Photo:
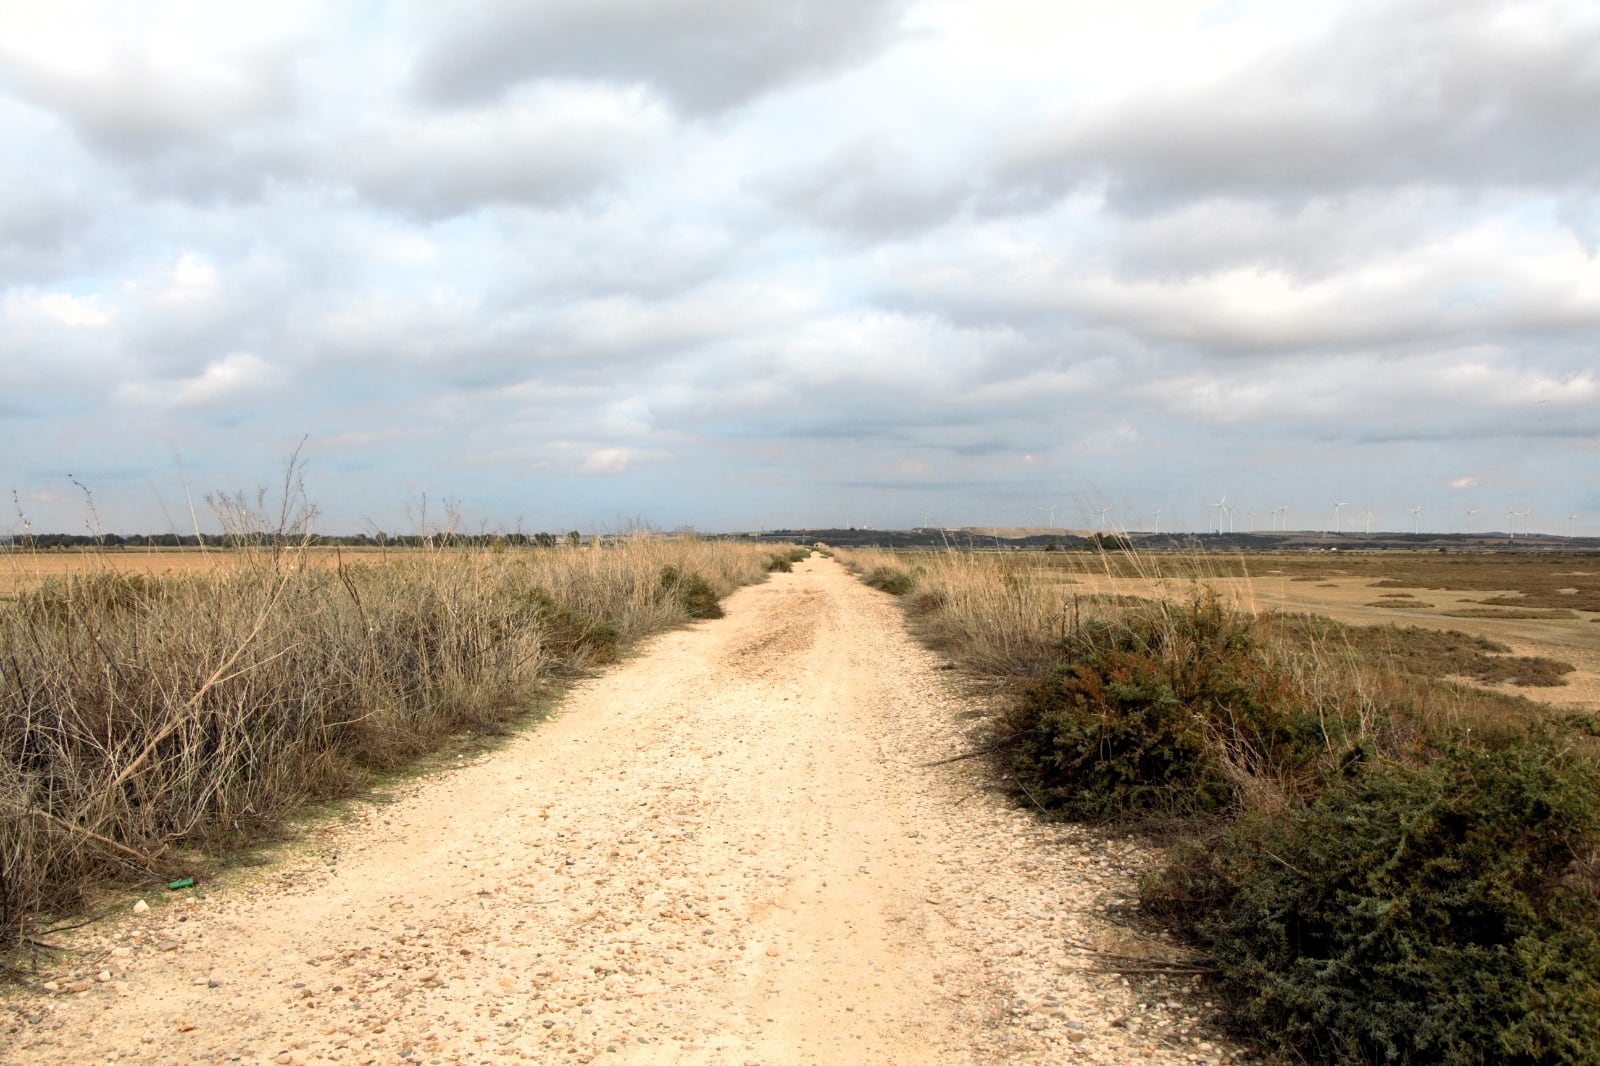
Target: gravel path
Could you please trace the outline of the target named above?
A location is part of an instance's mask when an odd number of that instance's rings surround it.
[[[909,639],[893,601],[856,583],[834,561],[815,558],[727,600],[728,617],[653,639],[637,657],[575,687],[556,717],[491,754],[406,786],[394,802],[359,807],[349,821],[315,828],[293,857],[264,876],[240,872],[87,931],[41,992],[12,997],[0,1019],[0,1062],[30,1064],[127,1060],[269,1063],[760,1063],[1223,1062],[1239,1057],[1203,1023],[1204,1007],[1180,991],[1096,972],[1084,946],[1136,955],[1148,947],[1104,917],[1128,897],[1145,856],[1135,846],[1072,827],[1043,825],[996,794],[975,762],[924,765],[966,750],[971,716],[936,658]]]

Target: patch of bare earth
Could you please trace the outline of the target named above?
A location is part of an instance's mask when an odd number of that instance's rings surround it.
[[[654,639],[640,656],[576,687],[555,718],[494,753],[406,787],[399,798],[308,834],[314,842],[271,873],[199,886],[205,893],[87,929],[48,977],[56,990],[16,995],[0,1020],[0,1062],[39,1064],[140,1060],[266,1063],[518,1062],[765,1063],[1222,1062],[1238,1056],[1197,1017],[1205,1009],[1175,986],[1099,973],[1084,945],[1136,956],[1149,949],[1105,914],[1129,899],[1150,855],[1080,828],[1044,824],[1007,803],[975,761],[925,766],[968,749],[962,702],[935,658],[908,638],[892,600],[858,585],[833,561],[816,559],[730,598],[727,618]]]

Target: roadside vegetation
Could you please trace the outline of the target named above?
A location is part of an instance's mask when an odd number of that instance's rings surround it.
[[[1510,655],[1505,647],[1464,634],[1390,626],[1349,627],[1320,617],[1254,614],[1213,592],[1202,579],[1209,560],[1155,561],[1093,553],[1056,557],[854,552],[847,559],[863,576],[895,572],[894,588],[923,636],[965,669],[1004,684],[1011,696],[992,737],[1000,768],[1023,800],[1054,816],[1160,833],[1168,859],[1143,887],[1142,909],[1192,943],[1238,1028],[1313,1061],[1335,1063],[1594,1063],[1600,1053],[1600,722],[1467,680],[1533,687],[1561,683],[1569,664]],[[1075,571],[1144,576],[1155,566],[1192,568],[1193,583],[1175,599],[1074,594]],[[1390,587],[1453,587],[1441,561],[1386,561]],[[1535,602],[1594,602],[1570,578],[1541,577],[1526,597]],[[1464,568],[1469,587],[1504,590],[1509,582],[1475,559]]]
[[[240,506],[227,510],[234,530],[211,564],[166,575],[97,569],[28,583],[0,603],[0,953],[48,942],[50,920],[80,907],[91,888],[110,880],[164,881],[182,874],[182,856],[250,842],[309,801],[339,796],[466,731],[494,732],[532,711],[555,682],[616,658],[643,636],[695,619],[720,616],[719,600],[732,589],[788,567],[806,552],[684,537],[636,536],[592,544],[573,538],[540,546],[485,542],[461,546],[447,534],[423,538],[418,548],[311,558],[307,544]],[[27,554],[16,551],[0,564],[26,570]]]

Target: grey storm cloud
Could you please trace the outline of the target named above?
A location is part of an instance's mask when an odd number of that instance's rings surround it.
[[[292,109],[295,99],[290,54],[284,49],[212,57],[205,63],[180,68],[159,59],[142,46],[128,45],[113,52],[97,67],[58,68],[32,61],[29,56],[0,43],[0,84],[37,105],[61,115],[91,148],[120,156],[146,156],[192,144],[215,141],[238,129]]]
[[[417,87],[429,100],[456,105],[492,99],[518,84],[549,79],[592,79],[625,84],[646,83],[685,112],[700,114],[727,110],[776,88],[830,73],[872,56],[894,38],[905,3],[895,0],[822,0],[801,4],[768,5],[740,0],[558,0],[537,4],[509,5],[479,0],[442,9],[424,19],[432,32],[415,68]]]
[[[663,140],[668,124],[664,113],[636,94],[588,91],[536,92],[491,108],[399,116],[359,131],[337,149],[339,168],[362,194],[377,202],[428,219],[447,217],[494,204],[559,206],[581,201],[610,184],[651,144]]]
[[[1293,203],[1377,187],[1416,185],[1467,188],[1502,187],[1563,189],[1591,185],[1600,175],[1600,19],[1544,5],[1551,18],[1518,25],[1516,4],[1432,2],[1395,9],[1381,7],[1348,17],[1328,36],[1201,85],[1154,91],[1054,118],[1017,139],[1000,167],[1001,186],[990,197],[997,207],[1039,204],[1083,185],[1102,185],[1112,206],[1134,213],[1167,209],[1198,197],[1234,197]]]

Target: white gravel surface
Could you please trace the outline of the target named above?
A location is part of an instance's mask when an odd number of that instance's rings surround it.
[[[576,686],[555,717],[492,753],[404,786],[393,802],[359,806],[349,820],[318,826],[268,875],[244,871],[163,899],[82,932],[37,989],[10,994],[0,1018],[0,1062],[38,1064],[122,1061],[288,1063],[1214,1063],[1242,1057],[1204,1021],[1205,1007],[1180,986],[1099,973],[1089,948],[1136,956],[1152,948],[1109,918],[1151,859],[1139,847],[1075,827],[1043,824],[999,795],[977,760],[927,766],[969,748],[972,706],[936,658],[909,638],[892,599],[859,585],[833,561],[817,557],[727,600],[728,617],[655,638],[634,658]]]

